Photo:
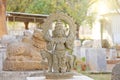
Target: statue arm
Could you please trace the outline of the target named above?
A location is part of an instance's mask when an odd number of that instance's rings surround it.
[[[49,32],[47,32],[44,37],[46,41],[51,42],[52,41],[52,37],[50,36]]]
[[[73,33],[71,32],[70,32],[65,43],[66,48],[71,49],[73,49],[74,43],[74,38],[75,38]]]

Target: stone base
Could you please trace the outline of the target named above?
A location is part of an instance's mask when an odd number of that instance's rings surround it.
[[[83,75],[78,75],[80,76],[73,76],[73,78],[67,79],[45,79],[45,77],[44,76],[38,77],[27,77],[27,79],[25,80],[95,80],[91,78]]]
[[[72,78],[68,79],[63,79],[62,77],[58,79],[45,79],[44,72],[42,71],[1,71],[0,74],[0,80],[95,80],[91,78],[80,74],[75,74]]]
[[[37,77],[44,76],[44,72],[42,71],[1,71],[0,74],[0,80],[26,80],[27,77]]]
[[[45,73],[46,80],[47,79],[68,79],[73,78],[74,73],[70,72],[65,72],[67,73]]]
[[[24,61],[4,61],[3,66],[3,70],[8,71],[15,71],[28,70],[42,70],[44,68],[45,69],[46,68],[47,70],[47,66],[43,66],[40,61],[28,61],[30,62]]]

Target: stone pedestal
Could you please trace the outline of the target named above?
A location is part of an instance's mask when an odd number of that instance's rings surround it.
[[[74,73],[70,72],[65,72],[67,73],[46,73],[45,75],[46,79],[69,79],[73,78]]]
[[[67,79],[45,79],[45,77],[44,76],[38,77],[27,77],[27,80],[95,80],[91,78],[84,75],[75,75],[77,76],[73,76],[73,78]]]
[[[76,73],[75,72],[73,77],[72,75],[72,78],[67,79],[63,79],[63,77],[60,78],[60,77],[57,79],[45,79],[45,73],[42,71],[1,71],[0,74],[0,80],[95,80],[91,78],[81,74]],[[70,74],[71,76],[71,73],[67,74],[69,73],[65,74],[65,75],[69,75]]]

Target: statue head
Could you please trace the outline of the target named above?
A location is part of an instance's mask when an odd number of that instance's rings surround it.
[[[64,27],[64,25],[62,21],[60,20],[58,20],[55,25],[55,30],[53,32],[53,36],[56,37],[61,37],[62,35],[62,38],[65,34],[65,31],[63,27]]]
[[[55,29],[59,30],[63,30],[63,22],[61,20],[57,20],[56,24],[55,25]]]

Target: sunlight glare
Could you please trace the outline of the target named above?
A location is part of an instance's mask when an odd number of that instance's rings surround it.
[[[97,9],[98,15],[102,15],[103,14],[108,13],[109,10],[107,5],[107,1],[100,0],[98,3],[97,7],[98,6],[97,8],[99,9]]]

